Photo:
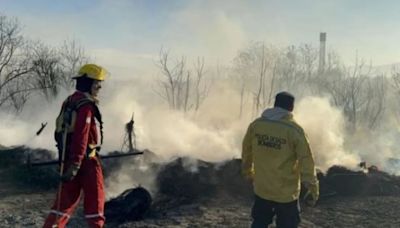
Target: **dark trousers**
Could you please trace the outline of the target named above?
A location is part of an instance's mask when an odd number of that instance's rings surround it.
[[[252,216],[253,220],[251,228],[265,228],[269,225],[272,224],[274,216],[276,216],[276,224],[277,228],[297,228],[300,222],[300,208],[297,200],[287,203],[280,203],[268,200],[263,199],[256,195],[255,194],[255,199],[254,204],[252,210]]]

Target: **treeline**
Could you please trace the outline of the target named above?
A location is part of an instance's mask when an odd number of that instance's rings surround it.
[[[240,96],[240,101],[237,111],[238,119],[245,113],[251,112],[253,116],[259,115],[263,109],[271,105],[277,92],[283,90],[292,92],[299,98],[309,95],[329,97],[332,105],[343,111],[348,123],[348,129],[351,133],[360,128],[373,130],[382,125],[384,119],[400,112],[400,103],[396,97],[400,92],[400,71],[393,67],[389,73],[378,72],[374,70],[372,63],[367,63],[356,55],[354,65],[348,66],[341,61],[339,54],[331,50],[327,53],[324,68],[319,68],[319,49],[308,44],[298,46],[278,47],[260,42],[253,42],[239,52],[233,59],[231,66],[222,69],[218,66],[215,70],[205,67],[205,58],[198,58],[196,62],[190,67],[184,56],[172,62],[168,53],[162,50],[159,59],[159,66],[161,74],[157,93],[162,96],[171,108],[184,111],[197,110],[205,99],[214,99],[211,97],[207,97],[217,80],[235,89]],[[220,77],[209,77],[214,74]],[[168,65],[169,61],[174,63]]]
[[[232,60],[230,66],[208,67],[204,58],[198,57],[193,63],[189,62],[185,56],[178,58],[172,58],[169,52],[162,48],[155,65],[160,72],[155,91],[166,103],[171,109],[180,110],[184,112],[197,111],[206,99],[214,99],[210,95],[216,83],[223,83],[236,91],[240,98],[236,113],[232,113],[240,118],[246,113],[250,112],[255,116],[272,104],[274,96],[279,90],[286,90],[293,93],[298,97],[309,95],[324,96],[330,98],[332,105],[342,110],[348,121],[349,130],[354,131],[360,128],[373,130],[382,125],[389,116],[397,122],[400,111],[400,104],[397,97],[400,93],[400,71],[394,67],[389,73],[375,72],[373,66],[355,55],[354,65],[348,66],[341,61],[339,54],[331,50],[327,53],[324,68],[319,68],[319,49],[308,44],[298,46],[278,47],[260,42],[255,42],[242,49],[238,53]],[[74,41],[66,41],[58,47],[52,47],[40,41],[33,41],[22,35],[21,26],[16,19],[0,15],[0,108],[10,110],[21,111],[24,105],[32,95],[39,95],[46,99],[50,99],[56,95],[61,88],[70,88],[74,85],[71,77],[83,63],[89,62],[84,49]]]
[[[238,52],[229,67],[213,69],[205,67],[205,58],[198,58],[192,65],[188,64],[185,56],[171,61],[168,52],[161,50],[158,65],[161,75],[157,92],[168,103],[171,108],[184,111],[197,110],[209,94],[217,80],[229,85],[240,95],[240,102],[237,111],[238,118],[242,117],[244,113],[252,112],[253,117],[257,115],[265,108],[271,106],[275,95],[278,91],[286,90],[296,94],[299,98],[308,95],[328,97],[332,105],[343,111],[347,121],[348,131],[353,132],[359,129],[376,130],[390,117],[395,117],[400,111],[397,97],[400,93],[400,71],[393,66],[389,73],[375,71],[373,66],[357,56],[351,66],[345,65],[335,51],[327,51],[324,68],[319,68],[319,49],[308,44],[298,46],[278,47],[258,42],[254,42]],[[392,118],[397,122],[397,118]]]
[[[25,104],[32,95],[39,95],[46,99],[50,99],[56,95],[61,87],[68,88],[74,85],[70,77],[76,71],[79,66],[88,61],[83,49],[74,41],[66,41],[58,47],[52,47],[39,40],[32,40],[22,35],[21,26],[17,19],[8,17],[0,14],[0,109],[7,110],[21,111]]]
[[[360,127],[365,127],[369,129],[376,129],[380,124],[383,116],[389,105],[397,102],[388,100],[391,94],[400,92],[399,75],[394,68],[390,75],[375,71],[371,63],[368,64],[360,58],[355,57],[354,65],[346,66],[340,59],[339,55],[332,50],[327,53],[324,67],[319,67],[319,49],[307,44],[298,46],[291,46],[283,48],[279,48],[272,46],[267,46],[262,43],[252,43],[235,57],[232,69],[232,75],[243,100],[250,100],[253,113],[258,113],[267,106],[272,104],[275,93],[281,90],[291,91],[299,97],[310,95],[328,97],[333,105],[342,110],[349,123],[349,130],[353,131]],[[243,112],[242,105],[239,109],[239,114]]]

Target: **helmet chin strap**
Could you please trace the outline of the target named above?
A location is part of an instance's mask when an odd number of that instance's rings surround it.
[[[99,98],[98,100],[97,96],[94,96],[90,93],[92,92],[85,92],[85,95],[92,100],[97,104],[99,103]]]

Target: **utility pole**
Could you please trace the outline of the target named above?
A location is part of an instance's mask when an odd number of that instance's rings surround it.
[[[319,60],[318,73],[323,73],[325,70],[325,65],[326,47],[326,34],[327,33],[323,32],[321,33],[320,34],[320,43]]]

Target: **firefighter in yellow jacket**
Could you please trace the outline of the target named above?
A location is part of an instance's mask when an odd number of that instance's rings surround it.
[[[300,210],[298,201],[300,192],[301,183],[306,187],[311,196],[310,203],[314,205],[319,196],[319,185],[316,175],[314,160],[308,141],[303,129],[294,121],[292,113],[294,106],[294,96],[287,92],[281,92],[276,95],[275,100],[274,107],[265,110],[260,118],[253,121],[249,126],[243,141],[242,156],[242,172],[245,177],[253,182],[255,197],[255,201],[252,210],[252,228],[264,228],[272,223],[274,216],[276,216],[276,224],[278,228],[298,227],[300,220],[299,212]]]

